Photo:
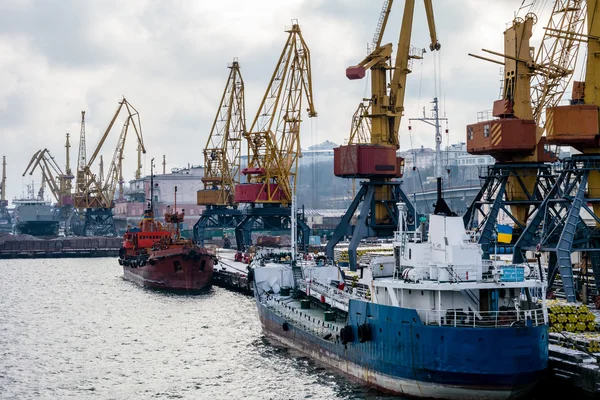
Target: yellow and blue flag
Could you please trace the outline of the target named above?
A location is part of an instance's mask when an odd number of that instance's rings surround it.
[[[497,241],[500,243],[511,243],[512,238],[512,234],[513,228],[509,225],[502,225],[498,224],[497,227]]]

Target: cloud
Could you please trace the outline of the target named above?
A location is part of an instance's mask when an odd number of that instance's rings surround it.
[[[320,117],[305,122],[301,134],[302,148],[328,139],[341,144],[348,137],[351,117],[358,103],[368,92],[368,81],[347,81],[344,69],[364,58],[367,44],[371,42],[380,11],[379,2],[363,0],[281,0],[198,2],[179,0],[86,1],[82,0],[24,0],[0,3],[0,95],[0,155],[7,154],[9,198],[19,195],[25,182],[20,176],[32,154],[40,148],[49,148],[60,164],[64,164],[64,133],[71,132],[71,165],[76,164],[81,109],[86,111],[87,149],[90,154],[107,126],[121,97],[125,96],[140,111],[147,154],[144,158],[144,169],[148,174],[150,158],[166,156],[168,168],[203,163],[202,154],[229,71],[226,64],[239,57],[246,90],[247,127],[250,127],[287,36],[284,30],[297,17],[311,52],[315,106]],[[434,3],[438,35],[443,47],[438,59],[429,51],[422,62],[416,60],[407,81],[406,110],[401,129],[401,147],[433,145],[433,132],[425,126],[416,127],[412,140],[407,136],[408,118],[420,115],[423,105],[427,108],[436,91],[435,77],[442,107],[449,119],[450,142],[464,140],[464,126],[476,120],[476,112],[490,108],[499,91],[499,66],[468,57],[467,52],[478,52],[481,47],[501,50],[504,24],[512,19],[516,1],[493,2],[448,0]],[[428,49],[429,35],[422,2],[416,2],[411,44]],[[396,45],[401,23],[402,1],[392,11],[383,41]],[[136,145],[130,140],[125,151],[125,179],[131,179],[135,171]],[[111,160],[121,121],[115,127],[102,151],[105,160]]]

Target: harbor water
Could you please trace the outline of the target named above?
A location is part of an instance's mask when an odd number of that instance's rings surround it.
[[[0,260],[0,399],[262,399],[389,399],[394,398],[363,387],[332,371],[325,369],[307,358],[271,344],[262,335],[253,298],[214,287],[199,295],[177,295],[146,290],[122,279],[122,269],[114,258],[72,259]]]

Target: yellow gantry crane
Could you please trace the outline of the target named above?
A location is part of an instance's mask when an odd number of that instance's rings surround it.
[[[123,183],[122,162],[124,155],[124,148],[129,130],[133,128],[139,145],[145,155],[146,150],[143,141],[140,118],[138,112],[124,97],[120,102],[114,115],[89,160],[85,161],[85,146],[80,145],[80,150],[78,164],[78,176],[74,204],[77,209],[85,209],[84,235],[115,235],[116,232],[112,218],[112,209],[114,205],[115,194],[118,188],[120,197],[123,197]],[[91,170],[93,164],[99,154],[119,115],[124,108],[127,114],[119,136],[115,150],[103,183]],[[84,135],[83,118],[84,114],[82,112],[82,139]]]
[[[505,67],[501,99],[494,102],[492,115],[496,119],[480,118],[480,122],[467,126],[467,151],[472,154],[491,155],[498,161],[488,169],[487,175],[480,191],[463,217],[467,227],[475,227],[480,233],[480,239],[484,252],[484,256],[488,256],[495,232],[499,214],[503,212],[514,225],[513,244],[517,239],[530,218],[552,186],[554,179],[549,163],[555,157],[545,150],[546,139],[543,135],[544,127],[552,122],[545,117],[545,108],[557,105],[572,77],[579,48],[579,39],[584,28],[586,0],[556,0],[540,46],[536,54],[530,44],[533,29],[538,17],[530,11],[523,17],[516,17],[509,28],[504,32],[504,53],[483,49],[486,53],[505,58],[500,61],[470,54],[474,57],[499,64]],[[528,7],[533,10],[540,2],[536,0]]]
[[[241,213],[237,208],[237,203],[235,197],[235,187],[240,183],[240,161],[242,137],[246,132],[244,85],[240,70],[240,65],[236,57],[228,67],[230,71],[227,81],[211,130],[204,152],[204,176],[202,180],[205,187],[197,192],[197,204],[207,206],[194,226],[194,239],[203,246],[204,243],[204,228],[214,229],[235,228],[241,220]]]
[[[292,27],[287,30],[288,38],[249,132],[243,136],[247,139],[249,159],[248,166],[241,172],[247,176],[248,183],[236,186],[236,198],[238,202],[253,203],[275,203],[287,206],[291,201],[295,189],[298,160],[300,153],[300,125],[302,121],[302,100],[306,99],[308,117],[317,116],[313,103],[312,82],[310,64],[310,52],[304,40],[298,22],[294,21]]]
[[[248,144],[249,165],[241,171],[247,178],[247,183],[236,185],[235,196],[237,203],[250,203],[253,209],[236,228],[236,239],[239,250],[250,244],[250,231],[257,220],[262,220],[264,226],[267,221],[267,213],[273,225],[269,228],[279,229],[290,220],[290,203],[295,195],[298,161],[301,154],[300,143],[300,130],[302,119],[302,113],[306,109],[309,118],[318,116],[313,101],[312,76],[309,49],[303,37],[297,20],[292,20],[293,25],[286,30],[288,37],[260,105],[249,132],[244,134]],[[299,221],[303,231],[303,239],[308,243],[307,226]],[[260,203],[264,207],[254,207]]]
[[[411,72],[410,65],[413,59],[421,59],[424,51],[411,46],[411,40],[415,0],[406,0],[397,47],[397,57],[392,61],[392,43],[380,44],[386,28],[393,1],[385,0],[378,22],[370,53],[359,64],[346,68],[346,76],[350,79],[362,79],[370,70],[371,88],[371,97],[362,101],[354,115],[348,144],[334,149],[334,172],[336,176],[355,179],[366,179],[334,233],[327,246],[327,256],[332,259],[335,245],[346,236],[352,236],[348,253],[351,269],[356,267],[356,249],[361,239],[368,236],[385,237],[393,236],[393,232],[397,228],[398,214],[396,203],[403,200],[408,206],[409,226],[414,227],[416,219],[414,208],[402,191],[400,183],[393,180],[402,176],[403,160],[395,155],[399,145],[399,129],[404,110],[404,104],[407,76]],[[441,48],[436,31],[431,0],[424,1],[431,42],[429,47],[433,51]],[[355,227],[351,225],[352,217],[362,202],[362,208]]]
[[[239,183],[240,167],[240,159],[242,135],[246,133],[244,86],[240,71],[239,61],[235,58],[229,67],[230,73],[211,130],[206,147],[203,152],[205,169],[203,178],[204,190],[198,191],[198,205],[212,205],[225,206],[235,204],[235,186]]]

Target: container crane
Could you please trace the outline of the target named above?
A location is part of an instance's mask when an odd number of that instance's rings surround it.
[[[296,180],[300,150],[300,128],[302,120],[302,100],[306,100],[308,117],[317,117],[313,103],[312,80],[309,48],[304,40],[297,20],[292,20],[293,25],[286,30],[288,37],[249,132],[244,134],[248,144],[249,164],[241,171],[247,178],[247,183],[240,184],[235,187],[235,198],[238,203],[250,203],[246,215],[236,228],[236,240],[239,251],[251,244],[250,233],[254,225],[262,223],[263,229],[283,229],[290,225],[291,211],[290,204],[296,189]],[[301,218],[297,223],[302,231],[303,243],[307,245],[310,230]]]
[[[483,185],[463,217],[467,228],[476,227],[486,259],[494,248],[493,243],[499,214],[503,212],[514,224],[511,248],[525,228],[529,219],[549,192],[555,180],[549,163],[557,158],[545,150],[546,138],[543,134],[546,123],[544,108],[558,104],[572,76],[579,48],[579,38],[583,29],[586,4],[584,0],[556,0],[554,4],[548,25],[535,58],[530,42],[533,27],[537,21],[537,16],[529,11],[524,18],[516,17],[504,34],[504,54],[484,49],[487,53],[504,58],[503,62],[471,54],[471,56],[505,66],[501,99],[494,102],[492,115],[496,119],[486,119],[483,112],[479,122],[467,126],[467,150],[470,154],[491,155],[496,159],[496,163],[488,168],[483,177]]]
[[[194,227],[194,239],[203,246],[205,228],[215,229],[235,228],[242,219],[241,211],[237,207],[235,196],[235,187],[240,183],[240,158],[242,137],[246,132],[244,84],[240,71],[239,59],[235,58],[228,67],[230,71],[204,152],[204,189],[197,191],[197,204],[206,207]]]
[[[409,229],[414,229],[417,217],[414,207],[401,189],[401,182],[394,179],[402,177],[403,169],[403,159],[396,156],[396,152],[399,147],[399,128],[404,109],[406,82],[412,60],[422,58],[423,50],[418,50],[410,46],[415,0],[406,0],[397,48],[397,57],[392,65],[392,43],[381,45],[393,1],[385,0],[372,44],[373,49],[359,64],[346,68],[346,76],[351,80],[364,78],[368,69],[371,73],[371,98],[363,101],[354,115],[350,139],[347,145],[334,149],[334,172],[336,176],[355,179],[368,179],[361,183],[361,187],[327,245],[327,257],[333,259],[335,246],[346,236],[352,236],[348,251],[351,270],[356,268],[356,250],[361,240],[367,237],[391,237],[398,224],[398,214],[396,203],[401,201],[407,204]],[[431,41],[429,49],[438,51],[441,47],[437,37],[431,0],[424,0]],[[351,225],[352,218],[362,202],[362,206],[355,226]],[[388,85],[387,77],[391,70],[391,79]],[[365,136],[368,131],[368,142]]]
[[[571,146],[582,153],[567,157],[561,161],[558,177],[515,245],[513,261],[520,262],[525,259],[525,251],[549,252],[548,287],[552,286],[557,273],[560,272],[563,287],[567,301],[575,302],[578,289],[573,275],[571,257],[572,252],[587,253],[592,266],[596,282],[600,282],[600,182],[600,112],[600,62],[596,59],[600,51],[600,2],[596,0],[588,0],[586,14],[587,30],[577,35],[558,30],[553,33],[559,38],[568,37],[578,41],[587,42],[585,77],[583,82],[574,82],[570,105],[553,105],[546,110],[546,137],[549,144],[564,146]],[[593,220],[595,226],[588,226],[582,218],[582,211],[586,212]]]
[[[81,173],[78,169],[78,180],[74,203],[76,208],[85,210],[85,216],[83,230],[85,236],[94,235],[111,235],[116,236],[116,231],[113,219],[113,212],[115,193],[119,188],[119,195],[123,196],[123,185],[122,162],[124,155],[124,148],[129,130],[133,128],[137,138],[138,144],[142,149],[142,153],[146,152],[143,141],[140,118],[138,112],[124,97],[120,102],[114,115],[90,158],[85,163],[85,147],[80,145],[80,150],[78,166],[84,164]],[[92,165],[98,156],[120,113],[124,109],[128,112],[121,130],[113,156],[104,180],[101,182],[99,178],[91,172]],[[82,138],[85,137],[83,125],[83,112],[82,115]]]
[[[6,199],[6,156],[2,156],[2,178],[0,182],[0,231],[12,231],[12,219],[10,214],[7,209],[8,205],[8,201]]]

